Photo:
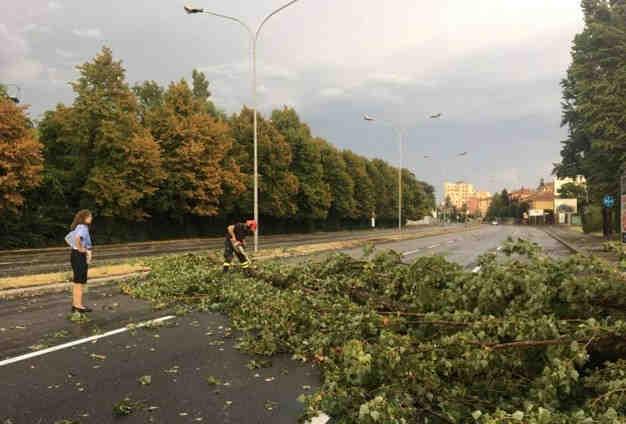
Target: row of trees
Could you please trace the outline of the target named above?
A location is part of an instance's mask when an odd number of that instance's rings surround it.
[[[501,193],[495,193],[493,197],[490,205],[487,211],[487,218],[492,219],[496,218],[500,219],[509,218],[521,219],[524,213],[529,211],[529,205],[525,202],[521,202],[516,199],[511,199],[507,190],[503,189]]]
[[[76,97],[70,106],[61,104],[46,113],[36,129],[26,115],[25,108],[17,106],[4,95],[0,95],[0,212],[2,218],[0,244],[4,246],[58,242],[72,215],[79,207],[95,210],[101,240],[157,238],[222,232],[225,221],[250,217],[252,206],[252,111],[244,107],[238,114],[227,116],[210,101],[209,83],[204,74],[194,70],[191,85],[183,78],[164,87],[151,80],[131,87],[125,80],[125,70],[105,47],[93,60],[78,67],[80,77],[71,84]],[[365,224],[374,213],[381,222],[395,220],[397,170],[380,159],[371,160],[347,150],[340,150],[313,134],[294,109],[286,107],[272,112],[270,118],[259,117],[260,210],[265,231],[294,228],[323,228]],[[407,219],[419,219],[435,207],[434,189],[405,169],[403,176],[405,193],[404,212]]]
[[[563,143],[561,163],[556,165],[555,172],[561,177],[584,175],[587,179],[590,203],[599,204],[604,195],[619,193],[619,178],[624,169],[626,157],[626,2],[622,0],[582,0],[586,28],[575,37],[572,52],[572,61],[566,77],[562,82],[563,92],[563,124],[568,126],[569,136]],[[580,199],[581,193],[573,193]]]

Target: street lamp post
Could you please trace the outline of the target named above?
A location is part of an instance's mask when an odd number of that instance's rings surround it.
[[[370,115],[365,114],[362,118],[366,121],[371,122],[379,121],[391,127],[398,137],[399,153],[398,183],[398,231],[402,233],[402,182],[403,160],[403,137],[406,131],[403,127],[397,125],[387,120],[378,119]],[[437,119],[442,117],[442,112],[431,116],[430,119]]]
[[[191,6],[184,6],[184,10],[189,14],[205,14],[233,21],[239,24],[245,28],[249,36],[249,44],[252,76],[252,98],[253,120],[253,152],[254,162],[253,169],[254,175],[253,179],[254,201],[254,209],[253,213],[255,222],[259,223],[259,214],[258,171],[258,137],[257,114],[257,73],[256,54],[257,44],[261,30],[270,18],[300,0],[292,0],[267,15],[261,22],[255,30],[242,20],[238,18],[222,14],[209,11],[203,8],[198,8]],[[254,233],[254,251],[258,252],[258,234],[260,225]]]

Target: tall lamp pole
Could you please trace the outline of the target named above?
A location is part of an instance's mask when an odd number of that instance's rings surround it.
[[[259,222],[259,214],[258,171],[258,137],[257,114],[257,71],[256,56],[257,44],[261,30],[270,18],[300,0],[292,0],[267,15],[261,22],[255,30],[242,20],[238,18],[222,14],[209,11],[203,8],[198,8],[191,6],[184,6],[184,10],[189,14],[204,14],[225,19],[236,22],[245,28],[249,36],[250,46],[249,44],[252,75],[252,97],[253,119],[253,138],[254,175],[253,179],[254,183],[254,209],[253,213],[255,221]],[[254,233],[254,251],[258,252],[258,236],[260,225]]]
[[[365,121],[372,122],[379,121],[391,127],[398,137],[399,153],[398,182],[398,231],[402,233],[402,183],[403,161],[403,139],[406,131],[403,127],[396,125],[388,120],[378,119],[370,115],[366,114],[362,117]],[[438,113],[430,116],[430,119],[437,119],[441,117],[443,113]]]

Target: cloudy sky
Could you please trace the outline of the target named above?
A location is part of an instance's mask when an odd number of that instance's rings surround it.
[[[294,106],[316,134],[337,145],[371,157],[380,157],[398,164],[398,150],[391,128],[362,121],[363,112],[388,120],[406,129],[405,166],[436,186],[440,194],[444,180],[467,180],[488,191],[520,185],[536,185],[540,177],[550,177],[552,163],[559,160],[560,141],[566,136],[560,125],[560,82],[570,61],[569,51],[572,40],[583,24],[578,0],[388,0],[302,0],[270,20],[263,31],[258,49],[260,105],[264,113],[283,105]],[[8,0],[0,2],[0,82],[21,85],[21,96],[35,118],[59,102],[71,103],[72,93],[67,83],[76,78],[75,65],[90,59],[104,44],[111,47],[116,57],[123,60],[130,83],[151,78],[162,83],[189,76],[193,67],[205,71],[210,79],[215,103],[229,113],[250,102],[250,88],[247,35],[237,24],[207,16],[185,16],[180,0],[111,0],[104,2],[77,0]],[[242,18],[253,26],[287,0],[201,0],[197,5]],[[444,112],[441,120],[428,120],[429,113]],[[469,156],[456,156],[467,150]]]

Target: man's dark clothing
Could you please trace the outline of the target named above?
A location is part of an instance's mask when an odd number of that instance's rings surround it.
[[[232,267],[232,262],[235,255],[236,255],[243,268],[247,268],[250,264],[250,262],[244,253],[240,251],[241,247],[237,248],[235,247],[230,233],[227,228],[225,236],[226,236],[224,244],[224,261],[223,268],[226,272],[231,265]],[[236,223],[234,226],[233,232],[237,241],[243,244],[247,236],[254,234],[245,223]]]
[[[245,223],[238,223],[234,224],[234,229],[233,231],[235,235],[236,240],[241,241],[239,242],[244,242],[246,237],[253,234],[251,230],[249,228]],[[232,239],[227,227],[225,236],[228,240]]]

